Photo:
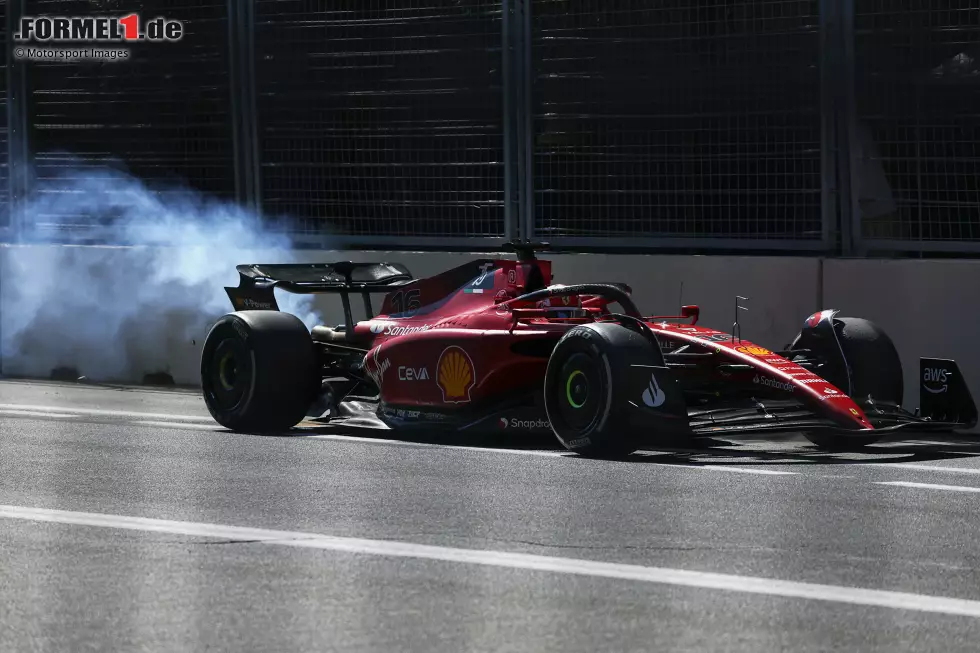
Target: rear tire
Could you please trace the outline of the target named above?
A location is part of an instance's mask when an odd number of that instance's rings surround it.
[[[903,370],[900,357],[890,337],[875,324],[865,319],[848,317],[834,317],[834,326],[840,346],[851,372],[849,379],[845,370],[835,375],[825,375],[826,380],[848,393],[856,403],[863,408],[869,396],[878,401],[901,404],[904,396]],[[878,441],[883,436],[845,436],[814,433],[806,433],[806,437],[819,447],[836,451],[857,450]],[[819,356],[829,358],[839,355],[830,348],[838,346],[835,342],[822,340],[803,344],[799,335],[789,349],[811,348]]]
[[[626,390],[627,370],[631,364],[664,366],[663,357],[657,345],[638,333],[619,324],[606,322],[575,326],[560,339],[550,357],[544,382],[544,404],[553,432],[565,448],[585,456],[601,458],[623,458],[640,447],[640,439],[630,426],[627,411],[616,410],[615,398],[623,395]]]
[[[234,431],[256,433],[287,430],[302,421],[316,394],[319,384],[315,351],[309,331],[296,316],[276,311],[241,311],[224,316],[213,326],[206,339],[202,353],[201,376],[204,399],[211,414],[218,423]]]

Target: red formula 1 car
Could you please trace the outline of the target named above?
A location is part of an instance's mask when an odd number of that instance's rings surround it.
[[[775,351],[741,338],[738,331],[721,331],[698,325],[698,306],[684,306],[680,316],[643,316],[631,299],[631,288],[621,283],[552,285],[551,262],[535,257],[536,245],[514,245],[518,260],[476,260],[426,279],[415,279],[403,265],[383,263],[239,265],[240,286],[226,289],[236,311],[221,318],[209,332],[202,355],[202,385],[207,406],[218,423],[238,432],[287,430],[307,418],[377,424],[378,428],[469,431],[512,429],[553,432],[566,448],[590,456],[618,456],[668,440],[739,433],[795,431],[828,450],[870,445],[889,431],[973,428],[978,410],[954,361],[920,358],[920,408],[913,413],[902,408],[903,380],[901,361],[891,340],[872,323],[824,310],[809,316],[790,346]],[[277,310],[274,287],[295,293],[339,293],[347,322],[337,327],[315,326],[311,333],[297,317]],[[367,320],[354,322],[349,296],[362,295]],[[371,294],[385,293],[379,315],[374,315]]]

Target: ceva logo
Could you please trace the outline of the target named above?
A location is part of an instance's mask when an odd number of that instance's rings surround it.
[[[413,368],[406,366],[400,366],[398,369],[398,378],[402,381],[414,381],[429,380],[430,378],[427,368]]]

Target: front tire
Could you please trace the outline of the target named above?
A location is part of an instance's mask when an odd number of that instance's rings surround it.
[[[201,377],[204,399],[210,413],[219,424],[234,431],[260,433],[287,430],[302,421],[315,396],[319,381],[313,341],[305,325],[296,316],[276,311],[242,311],[226,315],[216,322],[207,336],[202,352]]]
[[[890,337],[875,324],[866,319],[847,317],[834,317],[834,328],[838,342],[826,340],[806,340],[802,334],[795,339],[790,349],[809,349],[828,361],[841,354],[833,349],[839,346],[850,371],[850,375],[845,368],[824,376],[827,381],[844,391],[862,408],[866,405],[869,396],[876,400],[901,405],[904,395],[903,370],[899,354]],[[821,448],[836,451],[858,450],[880,440],[880,435],[848,436],[807,433],[806,438]]]
[[[626,392],[627,371],[631,364],[664,366],[663,357],[658,345],[639,333],[616,323],[606,322],[575,326],[560,339],[550,357],[544,382],[544,404],[553,432],[565,448],[585,456],[601,458],[623,458],[639,448],[641,441],[630,425],[627,411],[617,409],[616,399]]]

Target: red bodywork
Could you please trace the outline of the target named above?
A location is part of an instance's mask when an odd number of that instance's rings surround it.
[[[484,261],[477,277],[464,280],[460,273],[472,268],[465,266],[407,284],[386,295],[378,317],[355,325],[355,335],[372,343],[364,362],[365,371],[378,384],[384,404],[447,412],[541,390],[548,361],[547,355],[521,355],[522,346],[534,351],[536,341],[546,348],[573,325],[609,318],[608,300],[597,296],[557,297],[548,302],[515,302],[515,297],[551,283],[551,263],[542,259],[527,263],[509,260]],[[712,365],[689,372],[682,369],[672,372],[680,378],[707,374],[714,377],[701,380],[752,389],[759,397],[796,400],[818,416],[828,418],[840,427],[857,430],[873,428],[863,411],[843,392],[819,376],[753,342],[732,338],[730,333],[679,322],[683,317],[643,317],[668,355],[682,347],[716,353]],[[566,306],[576,317],[555,317]],[[695,307],[686,307],[688,316],[697,312]]]

